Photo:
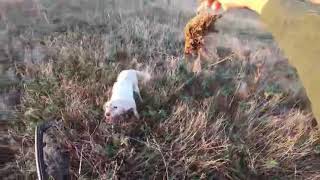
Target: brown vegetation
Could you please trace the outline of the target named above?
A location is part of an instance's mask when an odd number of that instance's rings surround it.
[[[218,39],[216,44],[231,49],[231,55],[218,59],[210,59],[217,62],[204,67],[204,72],[196,76],[188,72],[183,61],[183,28],[192,14],[184,13],[165,6],[147,4],[141,9],[129,12],[123,11],[117,5],[118,1],[114,1],[114,6],[101,7],[100,2],[94,0],[71,8],[61,9],[47,8],[50,26],[39,25],[20,26],[19,37],[31,37],[29,49],[24,55],[28,64],[16,63],[16,72],[22,80],[21,87],[21,103],[16,108],[17,120],[7,129],[3,130],[10,140],[8,145],[18,144],[13,162],[11,158],[0,171],[0,176],[14,179],[25,178],[36,179],[33,130],[36,123],[53,120],[57,125],[52,140],[70,154],[70,172],[74,179],[316,179],[320,177],[319,166],[320,140],[318,128],[314,127],[312,114],[304,107],[305,96],[299,95],[299,83],[295,70],[287,64],[269,37],[259,31],[250,29],[249,24],[257,23],[249,18],[239,18],[233,15],[224,21],[225,25],[219,34],[213,34]],[[102,105],[109,97],[115,78],[121,70],[126,68],[150,69],[154,78],[149,84],[141,86],[141,92],[144,102],[138,105],[141,120],[129,119],[123,123],[112,126],[104,122]],[[215,47],[206,46],[211,53],[219,53]],[[251,50],[251,54],[241,55],[246,46]],[[242,34],[230,33],[229,29],[242,30]],[[67,11],[67,16],[61,12],[57,10]],[[209,33],[206,38],[212,38]]]

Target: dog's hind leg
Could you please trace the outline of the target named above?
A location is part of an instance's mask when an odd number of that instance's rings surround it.
[[[134,92],[136,92],[141,103],[142,102],[143,102],[140,92],[138,85],[139,84],[135,84],[133,88]]]

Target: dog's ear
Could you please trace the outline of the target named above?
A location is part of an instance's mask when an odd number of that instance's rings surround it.
[[[131,107],[130,109],[126,111],[129,113],[133,113],[134,111],[133,107],[132,109]]]

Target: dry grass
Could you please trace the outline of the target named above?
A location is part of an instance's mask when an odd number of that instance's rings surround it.
[[[120,69],[119,63],[101,61],[105,51],[103,38],[95,35],[84,35],[80,33],[67,33],[45,41],[49,49],[55,52],[52,56],[47,57],[49,61],[34,68],[33,80],[26,83],[22,109],[26,126],[31,127],[31,122],[53,118],[62,121],[65,127],[61,129],[64,145],[70,152],[72,162],[71,169],[75,178],[100,178],[104,177],[121,178],[205,178],[216,177],[224,179],[228,179],[252,177],[308,177],[317,175],[316,150],[319,136],[312,126],[311,118],[288,102],[291,98],[284,94],[280,90],[266,89],[259,94],[252,94],[245,100],[237,95],[239,75],[242,80],[248,81],[255,76],[256,70],[255,66],[236,59],[219,64],[204,75],[192,79],[192,74],[187,73],[181,61],[174,59],[164,59],[161,69],[167,69],[166,73],[157,70],[157,62],[149,62],[148,68],[155,68],[154,76],[157,81],[141,88],[145,103],[139,106],[142,120],[119,125],[114,129],[102,121],[102,105],[109,98],[112,83]],[[167,98],[176,92],[175,88],[187,83],[179,93],[175,100],[167,104]],[[82,163],[80,173],[78,173],[80,160]],[[227,73],[221,69],[228,69]]]
[[[271,58],[267,55],[260,58],[256,55],[243,56],[234,49],[228,60],[204,68],[204,73],[196,77],[187,72],[182,58],[183,50],[183,27],[190,16],[172,10],[159,7],[148,8],[141,11],[126,13],[111,12],[104,20],[97,18],[95,23],[81,26],[82,22],[71,25],[64,31],[41,36],[40,41],[44,49],[48,50],[40,63],[19,66],[18,73],[24,78],[22,102],[19,108],[19,120],[15,129],[10,132],[21,140],[23,148],[19,150],[17,162],[12,164],[23,176],[33,178],[35,173],[32,130],[35,124],[47,120],[56,120],[60,124],[57,136],[64,148],[68,150],[71,158],[71,173],[73,178],[82,179],[297,179],[316,179],[320,176],[319,167],[319,134],[313,123],[312,115],[304,106],[303,99],[293,94],[275,82],[273,76],[266,76],[271,70],[266,68],[274,66],[258,64],[259,60]],[[153,73],[153,81],[141,87],[144,102],[139,105],[141,120],[110,126],[103,121],[102,105],[109,98],[112,85],[120,70],[133,67],[140,69],[149,68]],[[278,76],[296,78],[295,71],[284,72]],[[287,65],[281,64],[287,70]],[[177,92],[177,87],[183,87]]]

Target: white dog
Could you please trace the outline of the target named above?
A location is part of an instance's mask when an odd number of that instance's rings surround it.
[[[137,119],[139,119],[139,115],[137,111],[135,99],[134,101],[134,92],[137,93],[137,94],[141,102],[142,100],[139,89],[138,84],[138,79],[140,80],[144,80],[146,81],[150,79],[150,75],[151,74],[140,71],[129,69],[131,70],[124,70],[120,72],[114,85],[113,86],[112,91],[112,95],[110,100],[104,104],[103,108],[105,113],[104,115],[108,121],[113,122],[122,115],[132,110],[134,114]]]

